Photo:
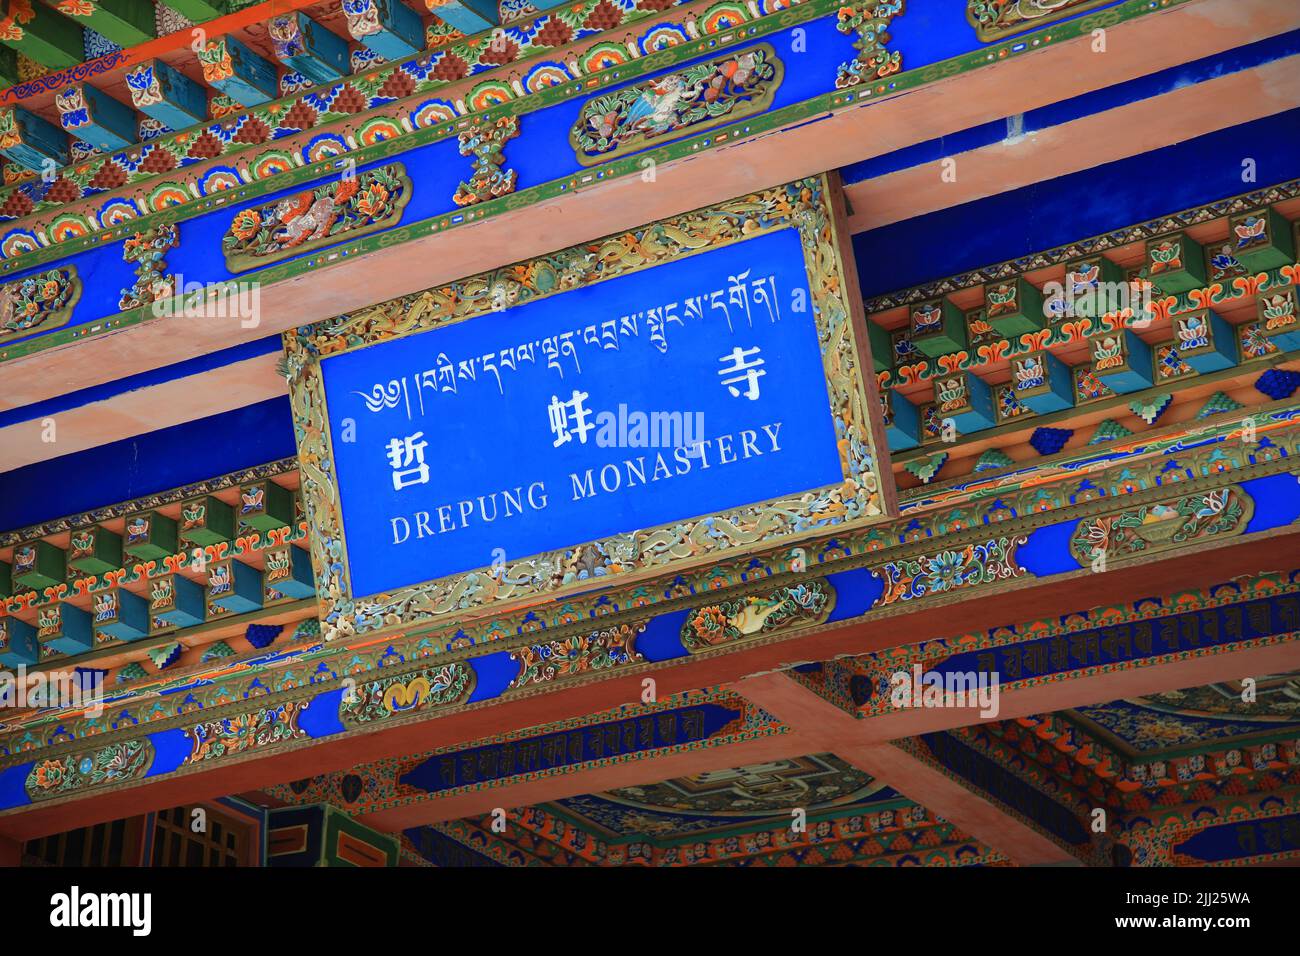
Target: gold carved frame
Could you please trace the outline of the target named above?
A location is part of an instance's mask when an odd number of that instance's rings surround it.
[[[323,636],[328,640],[340,636],[438,624],[503,612],[599,587],[614,589],[669,570],[798,543],[831,531],[850,530],[878,522],[895,510],[892,474],[879,466],[884,431],[851,254],[847,246],[838,181],[823,175],[786,184],[383,303],[284,333],[286,376],[289,382]],[[799,231],[836,434],[843,480],[780,498],[736,507],[721,515],[699,516],[470,571],[376,595],[353,595],[320,362],[326,357],[493,313],[508,321],[499,303],[520,304],[790,227]],[[579,576],[579,570],[601,564],[603,576]]]

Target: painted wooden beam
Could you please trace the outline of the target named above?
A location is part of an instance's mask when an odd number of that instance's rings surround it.
[[[1050,838],[1012,815],[984,795],[978,793],[891,743],[838,749],[835,755],[879,780],[885,780],[892,787],[1022,865],[1057,865],[1080,866],[1082,861]]]
[[[60,124],[65,132],[105,152],[121,150],[137,141],[138,124],[135,111],[93,86],[84,84],[67,87],[56,95],[56,106],[59,112]]]
[[[387,60],[398,60],[424,49],[425,36],[422,22],[417,14],[398,0],[342,0],[342,8],[351,36]]]
[[[197,23],[205,22],[224,15],[230,11],[230,0],[168,0],[167,4],[192,22]]]
[[[66,165],[69,159],[68,138],[63,131],[41,117],[17,107],[0,110],[0,153],[16,163],[28,169],[39,172],[48,168],[51,162],[57,167]]]
[[[18,83],[19,79],[16,50],[7,46],[0,46],[0,87],[12,86]]]
[[[155,6],[148,0],[44,0],[44,2],[75,22],[97,32],[118,45],[125,47],[149,41],[155,38]]]
[[[42,65],[57,69],[74,66],[84,61],[85,53],[82,28],[53,9],[38,3],[33,4],[28,0],[7,0],[3,9],[3,21],[7,21],[9,29],[0,32],[0,41]]]
[[[113,363],[98,361],[95,338],[59,350],[8,360],[4,371],[8,401],[24,404],[193,357],[198,354],[368,306],[385,299],[474,274],[501,264],[489,251],[507,246],[520,259],[714,203],[744,188],[735,174],[737,157],[757,171],[749,181],[784,182],[893,151],[1043,105],[1258,40],[1258,17],[1268,17],[1267,30],[1295,29],[1298,15],[1267,0],[1204,0],[1216,10],[1229,10],[1224,30],[1187,31],[1182,45],[1169,46],[1161,40],[1169,26],[1198,8],[1194,5],[1115,26],[1126,39],[1100,58],[1084,43],[1049,47],[1024,58],[1012,58],[994,68],[939,80],[916,95],[898,96],[787,129],[790,149],[772,150],[764,137],[736,141],[735,145],[658,166],[658,188],[647,191],[638,176],[592,183],[554,203],[563,213],[527,206],[467,226],[471,238],[463,239],[461,229],[435,233],[368,254],[360,274],[347,259],[306,277],[262,286],[262,324],[257,328],[207,336],[205,323],[149,322],[113,333]],[[965,160],[959,182],[935,191],[936,166],[922,165],[848,188],[857,223],[908,217],[907,209],[933,208],[1003,190],[1009,168],[1033,183],[1087,166],[1295,107],[1295,70],[1288,61],[1281,62],[1184,88],[1053,129],[1015,145],[999,144],[985,158]],[[1103,133],[1119,122],[1132,134],[1117,138]],[[1204,108],[1207,101],[1235,104],[1232,110]],[[1052,61],[1045,71],[1031,62],[1041,56]],[[52,356],[57,354],[60,377],[50,375]],[[896,194],[876,187],[883,181],[900,187]]]
[[[463,33],[468,35],[489,29],[499,23],[499,12],[496,3],[491,0],[426,0],[426,6],[434,16]],[[560,5],[565,0],[535,0],[534,5],[541,10]]]
[[[684,748],[653,760],[635,760],[578,770],[555,777],[547,777],[446,796],[414,794],[406,805],[359,816],[365,824],[381,831],[394,832],[413,826],[434,824],[492,812],[495,808],[514,809],[581,795],[626,787],[649,785],[671,779],[730,768],[803,756],[810,752],[807,743],[789,735],[778,735],[692,750]]]
[[[275,55],[282,63],[316,83],[327,83],[350,73],[348,45],[345,41],[298,10],[269,21],[268,28],[275,47]]]
[[[268,61],[254,52],[231,34],[209,42],[203,51],[198,54],[206,82],[244,106],[254,106],[271,101],[278,96],[278,78],[276,68]]]
[[[125,78],[135,108],[145,115],[157,120],[173,130],[180,130],[205,121],[208,115],[208,97],[205,89],[161,60],[156,59],[141,63],[128,71]]]

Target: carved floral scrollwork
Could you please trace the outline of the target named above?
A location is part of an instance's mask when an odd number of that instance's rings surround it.
[[[875,3],[846,4],[837,11],[837,29],[842,33],[856,36],[853,46],[857,52],[853,60],[840,65],[835,86],[841,89],[893,75],[901,70],[901,53],[886,48],[890,38],[888,29],[893,18],[904,13],[905,0],[881,0]]]
[[[795,585],[784,586],[764,595],[743,596],[693,609],[682,626],[681,636],[683,644],[692,652],[732,643],[759,635],[765,635],[793,628],[801,628],[824,622],[835,605],[835,593],[831,585],[823,579],[815,579]]]
[[[452,199],[459,206],[471,205],[506,195],[514,191],[517,179],[515,170],[503,168],[505,159],[503,150],[505,143],[519,135],[519,119],[515,116],[506,116],[490,122],[475,124],[458,135],[460,155],[474,157],[473,172],[468,181],[460,183]]]

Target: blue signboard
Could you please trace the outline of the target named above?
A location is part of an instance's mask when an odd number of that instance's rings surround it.
[[[840,482],[843,476],[799,232],[788,227],[633,273],[476,316],[465,321],[321,359],[353,595],[366,596],[618,534],[700,516]]]

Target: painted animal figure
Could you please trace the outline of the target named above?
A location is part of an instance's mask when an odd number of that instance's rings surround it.
[[[283,248],[293,248],[307,241],[325,237],[339,217],[334,198],[329,196],[316,197],[310,191],[278,202],[274,208],[274,219],[282,224],[272,233],[272,239]]]
[[[674,74],[648,86],[627,111],[627,128],[646,130],[658,133],[670,129],[676,122],[676,112],[679,105],[694,98],[698,91],[691,90],[680,75]]]
[[[752,51],[720,65],[715,74],[709,80],[703,92],[705,102],[713,102],[725,93],[744,91],[756,78],[756,57]]]

